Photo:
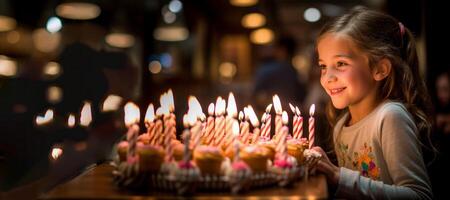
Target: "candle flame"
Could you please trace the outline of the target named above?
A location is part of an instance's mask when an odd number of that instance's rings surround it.
[[[68,125],[70,128],[74,127],[75,123],[75,116],[72,114],[70,114],[68,118]]]
[[[233,120],[232,128],[232,132],[233,136],[237,137],[238,136],[239,136],[240,131],[239,127],[239,123],[235,120]]]
[[[224,100],[219,96],[216,102],[215,111],[216,116],[223,115],[225,111],[226,104],[225,100]]]
[[[102,110],[104,112],[112,111],[116,111],[118,110],[123,99],[122,97],[115,95],[108,95],[108,96],[103,103]]]
[[[197,115],[196,117],[195,113],[188,113],[187,116],[187,122],[191,127],[194,126],[197,121]]]
[[[287,125],[288,123],[288,119],[289,121],[288,116],[288,115],[286,111],[283,111],[282,114],[282,121],[283,125]]]
[[[136,124],[139,123],[140,119],[140,111],[138,106],[132,102],[128,102],[124,107],[125,116],[124,117],[124,121],[126,126],[128,127],[132,125],[132,124]]]
[[[54,147],[51,152],[51,157],[55,160],[56,160],[62,155],[63,151],[62,149],[58,147]]]
[[[215,107],[214,108],[214,103],[210,103],[208,107],[208,112],[209,116],[213,116],[214,115],[214,111]]]
[[[266,107],[265,111],[266,113],[270,113],[272,106],[272,104],[270,104]]]
[[[293,113],[294,114],[296,115],[297,114],[294,106],[290,103],[289,102],[289,106],[291,110]]]
[[[52,109],[48,109],[42,118],[42,116],[37,116],[35,120],[37,125],[41,125],[51,122],[53,119],[53,111]]]
[[[92,119],[91,104],[92,103],[86,102],[85,102],[82,108],[80,116],[80,125],[87,127],[91,123]]]
[[[239,119],[241,122],[244,118],[244,114],[243,111],[240,111],[239,114]]]
[[[315,104],[312,104],[309,111],[311,117],[312,115],[313,117],[315,110]]]
[[[280,100],[278,96],[279,95],[274,95],[273,98],[274,107],[276,114],[282,114],[282,108]]]
[[[189,96],[188,102],[189,110],[188,109],[188,114],[191,113],[194,115],[192,116],[196,118],[194,119],[200,118],[203,114],[202,110],[201,105],[195,96]]]
[[[264,123],[266,122],[266,115],[268,114],[264,113],[263,114],[261,118],[261,122]]]
[[[168,107],[168,108],[170,112],[174,112],[175,108],[174,99],[172,89],[169,89],[167,93]]]
[[[301,116],[301,112],[299,108],[296,106],[296,114],[299,116]]]
[[[189,121],[188,114],[184,114],[183,117],[183,126],[186,128],[190,127],[189,126]]]
[[[154,107],[152,103],[150,103],[147,109],[145,116],[145,122],[148,123],[153,122],[155,119],[155,114]]]
[[[259,127],[259,122],[258,118],[255,113],[254,110],[251,105],[248,105],[248,109],[247,109],[250,121],[253,127]]]
[[[233,117],[235,118],[237,114],[237,110],[236,103],[234,96],[232,92],[229,93],[228,102],[227,113],[228,115]]]

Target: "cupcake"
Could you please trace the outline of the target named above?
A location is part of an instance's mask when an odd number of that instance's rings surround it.
[[[267,162],[268,158],[267,151],[266,151],[261,147],[254,145],[250,145],[252,146],[247,146],[243,148],[240,152],[240,156],[243,161],[247,163],[254,173],[257,173],[267,171]]]
[[[203,175],[209,174],[216,175],[220,175],[221,171],[221,165],[224,158],[221,153],[219,149],[217,147],[209,146],[202,146],[204,145],[197,147],[194,151],[194,160]]]
[[[305,149],[305,145],[304,147],[305,142],[301,140],[292,139],[287,141],[287,153],[292,156],[296,159],[298,164],[300,164],[300,165],[304,163],[305,159],[303,152]]]
[[[275,159],[276,150],[275,149],[275,143],[271,140],[267,140],[269,141],[260,141],[258,144],[259,146],[263,148],[263,149],[266,153],[269,159],[272,161]]]
[[[150,172],[157,172],[159,171],[164,160],[165,154],[164,150],[159,146],[151,145],[138,145],[137,148],[137,153],[139,157],[139,167],[141,171]]]
[[[174,159],[177,161],[179,161],[183,159],[184,151],[184,146],[180,141],[176,140],[172,140],[173,154]]]
[[[127,160],[127,155],[129,144],[127,141],[121,141],[117,146],[117,150],[119,157],[120,162],[123,162]]]
[[[250,168],[245,162],[240,160],[240,161],[233,162],[231,166],[231,170],[227,173],[229,180],[230,187],[233,194],[235,194],[241,191],[246,191],[244,190],[250,189],[249,188],[251,184],[251,180],[252,172]]]
[[[297,176],[298,173],[297,162],[295,158],[289,155],[278,155],[276,159],[275,160],[272,170],[277,176],[278,184],[283,187],[288,185],[293,182]]]
[[[194,184],[200,180],[200,172],[198,168],[190,161],[180,161],[178,164],[178,170],[176,170],[176,172],[175,176],[177,181],[176,180],[177,193],[181,195],[184,194],[189,194],[194,192],[197,184]]]

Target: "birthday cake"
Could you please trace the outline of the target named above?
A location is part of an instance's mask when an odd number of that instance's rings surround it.
[[[161,97],[161,106],[155,111],[152,103],[147,109],[145,123],[147,129],[145,133],[141,133],[137,127],[139,120],[138,108],[129,103],[125,106],[125,122],[128,127],[126,141],[121,141],[117,146],[117,159],[115,163],[114,180],[119,187],[134,188],[147,188],[159,190],[174,191],[181,195],[193,193],[198,190],[209,191],[229,191],[236,193],[259,187],[286,186],[298,180],[303,176],[304,168],[310,166],[320,158],[321,154],[308,148],[308,143],[314,140],[302,138],[299,126],[300,113],[293,110],[294,116],[292,134],[289,130],[286,110],[282,112],[278,97],[274,95],[274,104],[276,115],[274,119],[275,129],[272,133],[271,103],[267,108],[261,119],[261,127],[253,109],[249,106],[239,113],[239,121],[237,118],[237,111],[232,92],[228,100],[228,106],[225,113],[225,100],[219,97],[216,104],[211,103],[208,109],[208,118],[202,113],[200,104],[195,97],[189,97],[189,110],[183,118],[184,129],[181,141],[176,138],[176,121],[173,112],[173,98],[170,90]]]

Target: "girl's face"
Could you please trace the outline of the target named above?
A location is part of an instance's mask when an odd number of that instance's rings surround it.
[[[368,105],[374,101],[376,92],[375,90],[376,82],[373,77],[370,69],[368,57],[360,51],[352,41],[345,36],[337,34],[325,34],[320,40],[318,44],[319,64],[321,71],[321,84],[331,98],[333,105],[338,109],[361,105]]]

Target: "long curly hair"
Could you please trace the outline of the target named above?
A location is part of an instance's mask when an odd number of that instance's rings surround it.
[[[418,129],[420,134],[419,138],[423,146],[432,151],[436,152],[430,138],[433,121],[432,114],[432,104],[424,81],[421,77],[419,71],[418,57],[416,49],[416,45],[414,36],[411,31],[396,19],[386,14],[358,6],[354,8],[348,13],[328,23],[321,29],[317,42],[326,34],[331,33],[346,34],[362,51],[366,52],[369,58],[369,66],[372,67],[380,60],[384,58],[389,59],[392,64],[392,69],[389,75],[381,82],[378,96],[383,100],[391,100],[403,103],[412,116]],[[330,102],[327,107],[327,116],[333,128],[344,110],[338,110],[334,108]]]

